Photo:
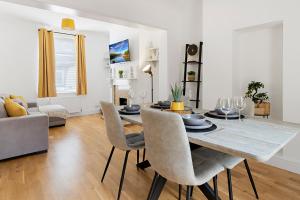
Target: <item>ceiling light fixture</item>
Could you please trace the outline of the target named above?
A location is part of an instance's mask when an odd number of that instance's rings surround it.
[[[64,30],[73,30],[71,31],[75,30],[75,23],[73,19],[69,18],[63,18],[61,24],[61,28]]]

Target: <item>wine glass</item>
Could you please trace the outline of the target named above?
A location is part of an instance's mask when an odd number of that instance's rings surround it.
[[[134,99],[134,95],[135,95],[133,90],[131,88],[128,93],[129,99],[130,103],[129,101],[129,106],[131,107],[133,99]]]
[[[216,105],[215,110],[221,109],[221,100],[223,99],[219,98],[218,99]]]
[[[143,106],[145,106],[145,99],[147,95],[146,91],[144,91],[140,94],[140,98],[141,96]]]
[[[246,102],[244,97],[235,97],[234,100],[234,108],[238,110],[239,118],[240,121],[241,119],[241,111],[245,109],[246,107]]]
[[[220,102],[220,107],[221,111],[225,114],[225,119],[228,120],[228,114],[233,110],[233,106],[232,99],[230,98],[223,98],[225,99],[221,99]]]

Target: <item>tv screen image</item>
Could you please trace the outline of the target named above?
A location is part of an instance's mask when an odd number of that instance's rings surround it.
[[[123,62],[130,61],[129,46],[129,39],[122,41],[109,45],[110,59],[110,63],[112,64],[119,63]]]

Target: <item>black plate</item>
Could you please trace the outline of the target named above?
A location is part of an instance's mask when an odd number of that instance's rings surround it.
[[[189,132],[197,133],[208,132],[212,131],[217,129],[217,127],[214,123],[210,128],[204,129],[197,129],[199,130],[195,129],[190,129],[186,128],[186,131]]]
[[[204,116],[217,119],[226,119],[225,115],[218,115],[218,116],[210,114],[210,112],[216,112],[214,111],[210,111],[206,113],[205,112]],[[230,120],[235,120],[239,119],[238,115],[237,117],[233,117],[229,115],[228,115],[227,119]],[[241,119],[245,118],[245,116],[243,115],[241,115]]]
[[[118,111],[120,112],[118,113],[125,115],[139,115],[140,113],[140,111],[127,111],[123,109]]]
[[[163,106],[158,104],[154,104],[150,106],[151,108],[160,109],[170,109],[170,106]]]

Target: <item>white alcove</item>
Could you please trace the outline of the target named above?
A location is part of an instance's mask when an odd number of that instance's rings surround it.
[[[282,22],[273,22],[271,23],[241,29],[234,31],[233,52],[233,95],[236,96],[244,95],[247,90],[248,83],[252,81],[259,81],[264,83],[266,88],[263,90],[268,92],[270,98],[271,108],[271,118],[275,119],[282,120],[283,116],[282,90],[283,56],[283,26]]]

